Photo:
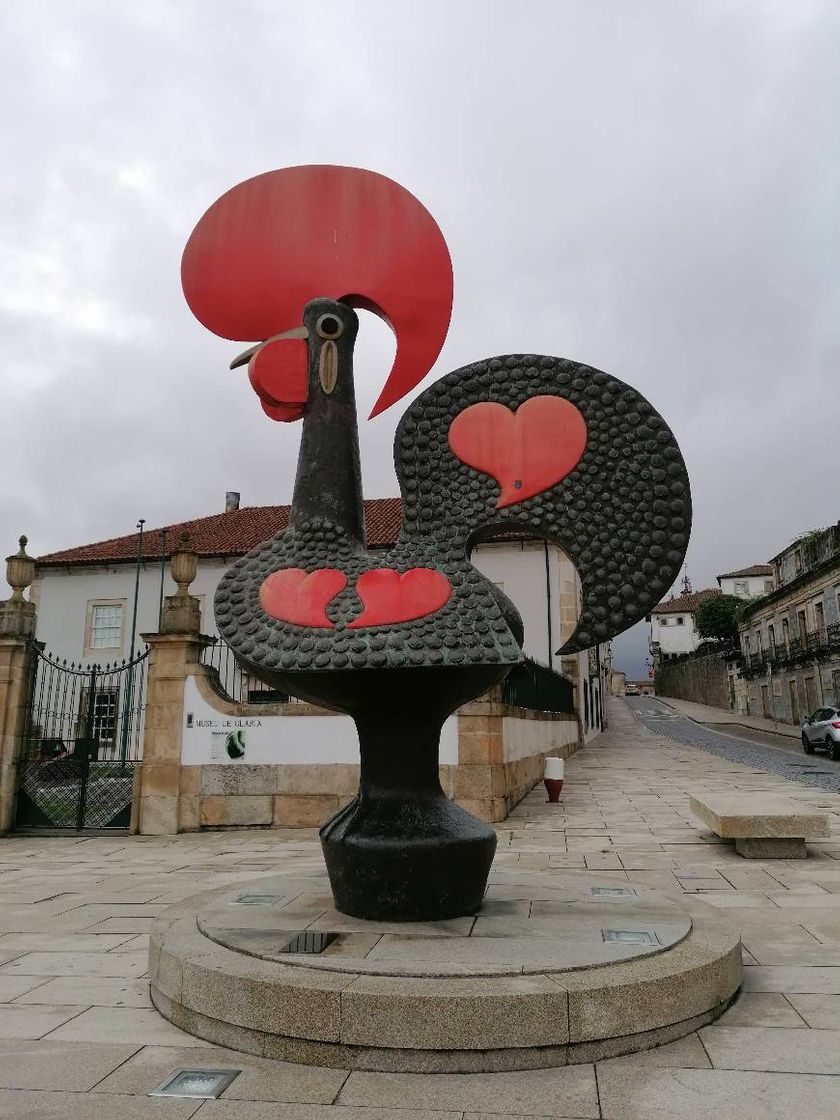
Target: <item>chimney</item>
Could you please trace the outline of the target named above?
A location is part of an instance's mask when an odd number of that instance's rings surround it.
[[[238,510],[240,506],[240,493],[235,491],[226,491],[225,506],[225,512],[228,513]]]

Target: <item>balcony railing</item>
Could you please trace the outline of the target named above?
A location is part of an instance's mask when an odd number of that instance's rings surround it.
[[[504,681],[502,687],[502,699],[504,703],[532,710],[561,713],[574,713],[574,686],[568,678],[530,659],[526,659],[522,664],[514,666]]]
[[[840,650],[840,624],[835,624],[792,638],[785,642],[772,645],[767,649],[744,653],[744,668],[748,676],[767,671],[768,666],[794,665],[800,661],[824,658]]]

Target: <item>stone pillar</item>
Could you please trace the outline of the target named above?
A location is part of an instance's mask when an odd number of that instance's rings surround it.
[[[181,757],[185,683],[190,666],[198,663],[202,649],[212,640],[200,634],[200,603],[188,590],[197,572],[197,557],[190,547],[188,535],[183,533],[178,551],[172,555],[170,572],[178,586],[177,594],[165,598],[160,633],[141,635],[150,647],[143,755],[139,787],[139,805],[135,815],[137,832],[148,835],[176,834],[184,814],[181,784]]]
[[[19,764],[26,727],[29,696],[35,651],[33,641],[36,619],[36,606],[24,598],[23,591],[31,584],[35,570],[34,562],[26,553],[27,537],[21,536],[19,553],[7,558],[6,578],[12,589],[12,597],[0,603],[0,833],[7,833],[14,825]]]

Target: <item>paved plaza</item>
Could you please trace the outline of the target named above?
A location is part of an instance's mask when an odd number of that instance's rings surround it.
[[[498,869],[581,871],[700,897],[722,910],[742,929],[746,980],[739,1001],[716,1023],[676,1043],[640,1055],[556,1069],[494,1074],[378,1074],[290,1065],[214,1048],[174,1028],[151,1007],[146,978],[147,931],[153,918],[185,895],[278,872],[312,873],[323,867],[315,830],[222,832],[168,837],[10,837],[0,841],[0,1114],[1,1120],[155,1120],[159,1118],[216,1120],[479,1120],[548,1117],[589,1120],[773,1120],[801,1115],[810,1120],[835,1120],[840,1114],[840,795],[763,769],[755,755],[740,762],[660,735],[652,718],[645,727],[622,701],[611,702],[611,730],[568,762],[563,804],[551,807],[537,788],[499,828]],[[746,861],[703,829],[689,814],[688,795],[720,789],[779,792],[830,815],[833,837],[809,846],[809,860]],[[242,1071],[218,1101],[175,1100],[147,1095],[181,1067],[234,1068]]]

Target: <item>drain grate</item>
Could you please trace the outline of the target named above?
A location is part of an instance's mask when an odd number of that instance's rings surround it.
[[[199,1069],[181,1069],[155,1090],[149,1096],[163,1096],[196,1099],[217,1099],[241,1072],[237,1069],[225,1070]]]
[[[659,938],[654,931],[639,931],[615,929],[602,929],[602,934],[604,942],[659,944]]]
[[[284,953],[319,954],[339,936],[335,932],[303,931],[293,936],[289,942],[280,948],[277,952]]]

